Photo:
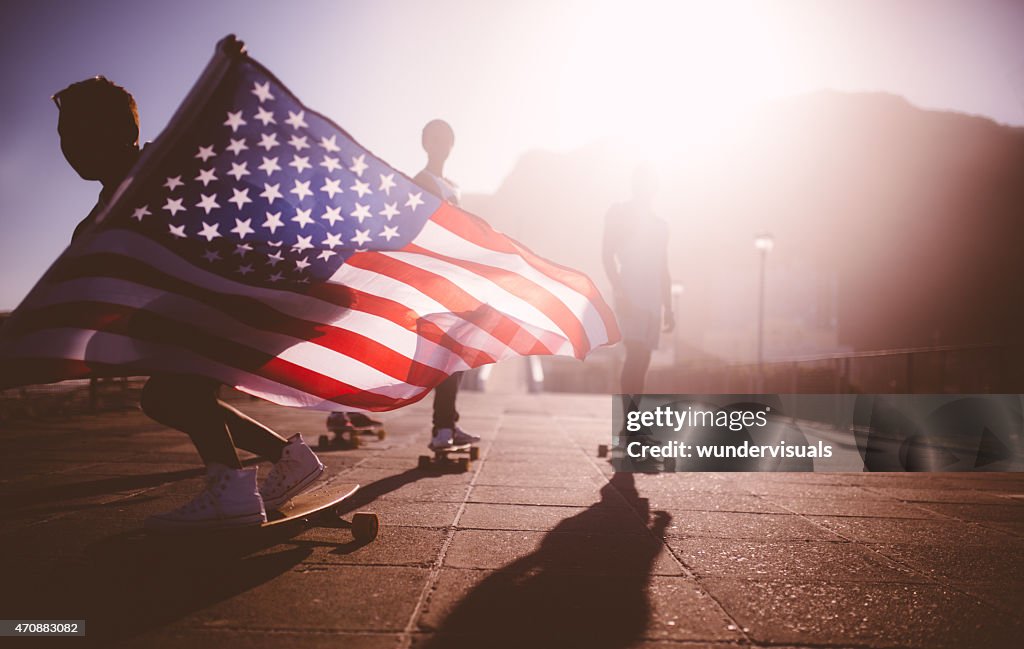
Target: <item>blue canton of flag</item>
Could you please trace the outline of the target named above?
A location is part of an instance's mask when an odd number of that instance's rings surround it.
[[[113,224],[124,228],[126,218],[138,229],[197,265],[231,279],[264,286],[297,288],[304,284],[329,279],[349,256],[363,250],[398,250],[414,238],[441,201],[381,161],[320,115],[307,111],[295,97],[253,60],[234,67],[196,119],[197,127],[178,142],[140,193],[148,198],[112,218]]]

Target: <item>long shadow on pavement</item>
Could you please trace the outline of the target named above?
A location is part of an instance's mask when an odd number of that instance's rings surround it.
[[[146,536],[139,530],[113,534],[89,545],[80,557],[38,561],[7,556],[0,564],[4,577],[0,608],[10,618],[36,619],[43,610],[52,618],[87,619],[87,646],[108,646],[172,623],[259,586],[289,572],[312,554],[316,545],[292,540],[305,527],[300,523],[256,534],[227,532],[213,536],[196,535]],[[345,502],[344,513],[359,509],[377,498],[420,479],[439,475],[414,469],[368,484]],[[84,483],[100,494],[113,487],[153,485],[196,476],[201,472],[189,470]],[[34,502],[48,502],[81,485],[69,485],[38,495]],[[353,551],[361,543],[338,544],[340,551]],[[284,545],[284,549],[271,551],[276,545]]]
[[[33,618],[43,611],[61,619],[85,619],[88,625],[85,646],[106,647],[180,619],[254,588],[290,571],[310,555],[311,548],[294,547],[252,555],[260,547],[242,542],[213,542],[196,538],[154,539],[132,532],[112,536],[90,546],[80,560],[67,560],[41,565],[26,561],[19,566],[5,560],[6,584],[0,605],[6,614]],[[281,540],[261,539],[260,545],[265,550]]]
[[[646,630],[651,612],[647,589],[654,562],[663,548],[660,538],[671,518],[665,511],[650,513],[646,500],[638,497],[632,473],[617,473],[601,491],[601,500],[580,514],[563,520],[546,535],[537,550],[491,573],[471,589],[435,628],[421,621],[421,629],[432,633],[422,646],[434,649],[457,647],[496,647],[503,648],[580,646],[595,649],[616,649],[633,645]],[[623,509],[622,499],[645,520],[650,532],[625,536],[608,529],[608,521]],[[452,585],[444,582],[433,594],[425,619],[430,620],[430,609],[444,608],[445,591]],[[464,577],[478,572],[449,570],[442,573],[442,580],[458,571]]]

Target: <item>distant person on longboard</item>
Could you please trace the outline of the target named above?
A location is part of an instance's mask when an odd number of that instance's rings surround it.
[[[428,156],[427,166],[412,179],[424,189],[457,206],[460,202],[460,192],[458,186],[444,176],[444,166],[454,145],[454,131],[448,123],[440,119],[435,119],[426,124],[422,132],[422,145]],[[480,438],[465,432],[457,425],[459,414],[456,408],[456,399],[462,374],[456,371],[435,388],[433,407],[432,438],[428,446],[435,451],[478,442]]]
[[[266,523],[266,509],[275,509],[312,485],[325,468],[298,433],[287,440],[217,398],[221,383],[201,376],[165,374],[151,377],[142,392],[141,407],[154,420],[189,434],[208,470],[206,487],[192,501],[175,510],[148,518],[145,526],[156,529],[225,527]],[[84,179],[103,183],[97,205],[75,229],[73,241],[94,222],[140,155],[138,114],[135,100],[127,90],[100,76],[78,82],[57,93],[53,98],[59,110],[58,130],[63,154],[74,170]],[[257,469],[242,467],[235,447],[254,453],[273,462],[269,476],[257,487]]]
[[[602,255],[604,268],[612,286],[616,310],[626,354],[621,376],[620,390],[623,395],[643,393],[653,350],[657,348],[660,331],[671,332],[675,326],[670,293],[671,282],[667,256],[668,224],[653,213],[653,201],[658,185],[656,172],[644,163],[634,171],[632,199],[613,205],[606,216]],[[625,411],[636,408],[636,404],[626,402]]]

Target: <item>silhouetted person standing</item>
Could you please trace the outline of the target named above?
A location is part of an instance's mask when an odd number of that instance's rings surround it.
[[[218,527],[257,524],[266,520],[265,509],[277,507],[310,486],[325,468],[298,434],[287,440],[218,399],[220,382],[201,376],[165,374],[151,377],[142,392],[141,406],[145,413],[158,422],[189,434],[208,470],[207,486],[192,501],[173,511],[147,518],[146,527],[161,528]],[[58,130],[63,154],[74,170],[84,179],[103,183],[97,205],[75,229],[73,240],[90,229],[140,155],[138,111],[135,100],[127,90],[100,76],[70,85],[52,97],[59,110]],[[256,468],[242,468],[235,446],[264,457],[274,463],[266,480],[257,487]]]
[[[460,204],[460,191],[456,184],[444,176],[444,166],[454,145],[454,133],[452,128],[445,120],[435,119],[425,125],[422,132],[422,145],[428,156],[427,166],[415,176],[414,180],[419,186],[456,206]],[[435,388],[433,409],[432,438],[429,447],[435,450],[452,446],[478,442],[480,438],[465,432],[457,424],[459,416],[456,406],[456,399],[462,374],[456,371]]]
[[[606,218],[603,240],[603,264],[612,286],[617,314],[627,356],[622,369],[620,389],[623,394],[643,394],[652,352],[657,346],[663,322],[665,332],[673,331],[675,323],[672,307],[667,254],[668,224],[653,213],[653,199],[657,189],[657,176],[649,165],[639,165],[633,174],[633,196],[629,201],[613,205]],[[626,403],[627,408],[636,407]]]

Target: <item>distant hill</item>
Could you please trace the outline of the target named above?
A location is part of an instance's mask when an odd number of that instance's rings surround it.
[[[671,225],[672,277],[686,286],[681,309],[684,337],[697,347],[708,348],[720,333],[723,349],[752,337],[758,259],[751,243],[755,232],[766,230],[776,235],[776,248],[768,258],[768,354],[774,355],[832,347],[862,350],[929,345],[992,342],[1020,336],[1024,303],[1021,286],[1024,269],[1024,131],[969,115],[923,110],[894,95],[828,92],[804,95],[777,102],[729,135],[729,143],[699,156],[684,151],[664,173],[659,212]],[[633,161],[610,141],[565,153],[535,151],[524,155],[495,194],[465,196],[465,206],[546,257],[586,271],[604,287],[599,254],[603,217],[612,203],[628,198]],[[806,347],[819,332],[817,348]]]

